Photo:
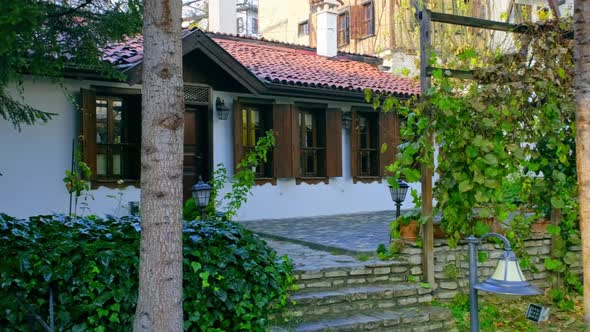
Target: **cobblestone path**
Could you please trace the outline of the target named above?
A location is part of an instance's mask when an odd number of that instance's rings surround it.
[[[325,249],[336,249],[350,254],[361,253],[374,253],[380,243],[386,244],[389,240],[389,226],[395,215],[394,211],[377,212],[341,215],[313,217],[306,218],[272,219],[248,221],[241,221],[246,227],[259,234],[281,240],[289,240]]]

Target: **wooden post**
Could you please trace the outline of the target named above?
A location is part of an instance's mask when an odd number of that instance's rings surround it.
[[[422,165],[421,193],[422,197],[422,216],[427,217],[427,222],[423,227],[423,276],[425,281],[429,283],[434,287],[435,280],[434,275],[434,247],[433,224],[432,214],[433,182],[432,184],[433,169],[428,165]],[[419,17],[420,23],[420,70],[421,96],[424,97],[431,85],[430,77],[427,74],[427,68],[429,64],[429,57],[431,49],[431,25],[430,12],[425,9],[420,10],[416,6],[416,11]],[[429,135],[429,141],[434,144],[432,130],[426,134]]]

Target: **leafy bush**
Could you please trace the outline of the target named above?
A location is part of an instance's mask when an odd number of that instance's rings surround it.
[[[102,219],[94,217],[76,218],[59,215],[31,217],[27,220],[16,219],[0,214],[0,251],[4,256],[0,264],[0,331],[20,331],[39,330],[39,325],[51,325],[50,303],[53,303],[55,330],[90,331],[114,331],[131,329],[137,296],[138,282],[138,257],[140,221],[137,217],[110,218]],[[212,331],[263,330],[269,310],[281,308],[286,302],[286,292],[292,283],[291,264],[287,259],[282,259],[258,237],[238,224],[231,222],[192,221],[185,224],[184,237],[184,299],[185,329]]]

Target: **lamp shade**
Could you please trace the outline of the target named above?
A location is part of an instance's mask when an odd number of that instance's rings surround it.
[[[537,287],[526,281],[518,263],[516,256],[511,250],[506,250],[500,258],[496,270],[492,276],[483,282],[476,284],[474,288],[484,291],[495,293],[511,295],[537,295],[542,293]]]
[[[196,206],[202,208],[208,205],[212,188],[209,184],[203,182],[202,178],[200,175],[198,181],[192,188],[192,195],[195,201]]]
[[[389,186],[391,196],[392,200],[396,203],[400,203],[404,201],[409,187],[409,185],[405,182],[401,180],[398,180],[398,187]]]

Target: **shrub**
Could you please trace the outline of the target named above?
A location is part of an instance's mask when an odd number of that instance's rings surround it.
[[[0,324],[0,330],[20,331],[39,330],[40,321],[50,324],[50,295],[53,299],[55,330],[90,331],[114,331],[131,329],[137,296],[138,282],[138,256],[140,223],[137,217],[110,218],[104,219],[94,217],[78,218],[59,215],[32,217],[27,220],[16,219],[0,214],[0,251],[4,256],[0,263]],[[194,221],[185,224],[184,237],[184,299],[185,329],[213,331],[262,330],[266,323],[268,312],[285,305],[288,287],[292,284],[291,263],[286,259],[282,259],[258,237],[238,224],[231,222]]]

